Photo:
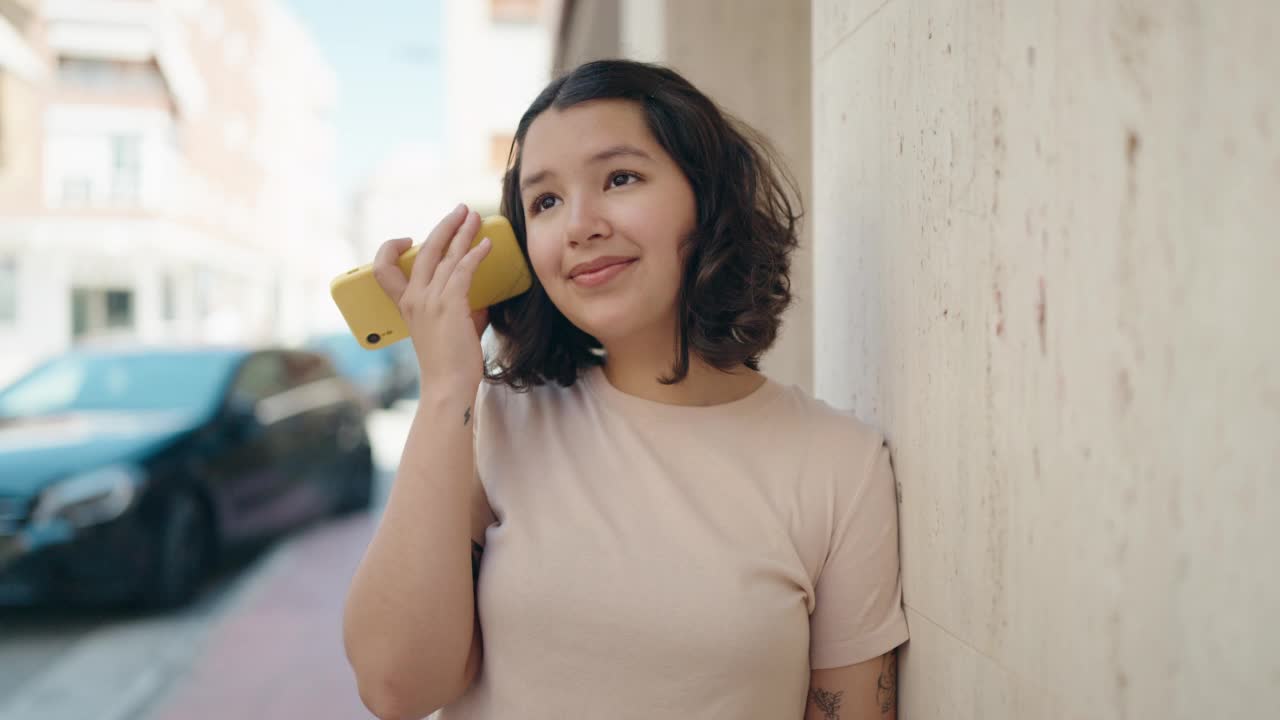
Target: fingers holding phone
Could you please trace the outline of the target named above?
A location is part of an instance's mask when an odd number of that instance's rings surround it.
[[[384,242],[377,251],[373,265],[373,275],[382,289],[390,299],[398,305],[409,280],[397,265],[398,258],[406,252],[412,245],[412,240],[408,238],[398,238]]]
[[[464,205],[460,205],[436,226],[426,239],[413,262],[409,278],[411,290],[415,285],[423,291],[433,287],[438,292],[440,288],[440,282],[447,279],[450,268],[440,268],[444,260],[443,255],[455,239],[469,229],[473,234],[479,226],[479,216]],[[445,270],[437,276],[437,268]]]
[[[428,298],[466,294],[476,335],[481,335],[488,323],[486,310],[493,305],[522,294],[532,287],[533,276],[510,222],[500,214],[478,220],[461,207],[441,221],[421,245],[414,246],[408,237],[387,241],[378,250],[374,262],[342,272],[330,282],[330,294],[355,338],[365,349],[374,350],[413,337],[406,319],[417,314]],[[477,253],[479,262],[473,265],[466,259],[471,251]],[[479,248],[481,241],[488,239],[489,249]],[[419,348],[431,346],[420,341],[416,344]]]
[[[419,250],[406,279],[400,257],[408,248],[405,241],[393,240],[383,244],[374,262],[374,275],[382,289],[397,306],[406,325],[417,356],[424,390],[438,383],[465,383],[473,391],[483,377],[483,356],[468,295],[474,272],[491,248],[487,239],[472,247],[471,243],[480,227],[480,216],[460,205],[439,223]]]

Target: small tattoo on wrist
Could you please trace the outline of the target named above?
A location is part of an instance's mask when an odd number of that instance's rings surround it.
[[[472,410],[469,405],[464,412],[464,426],[470,424],[472,414]]]
[[[843,697],[843,691],[834,693],[820,688],[812,688],[810,691],[810,699],[824,715],[824,720],[839,720],[839,716],[838,712],[842,703]]]

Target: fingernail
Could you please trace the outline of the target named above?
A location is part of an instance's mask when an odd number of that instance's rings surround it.
[[[466,210],[466,203],[461,203],[454,209],[453,214],[456,215]]]

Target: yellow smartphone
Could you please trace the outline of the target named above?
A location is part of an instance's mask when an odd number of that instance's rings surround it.
[[[375,279],[371,262],[346,272],[331,281],[330,290],[333,299],[354,336],[363,347],[371,350],[386,347],[410,336],[396,304],[385,293]],[[532,276],[509,221],[503,215],[485,217],[471,247],[487,236],[493,246],[475,271],[468,298],[472,310],[482,309],[527,291],[532,286]],[[398,263],[407,278],[421,245],[415,245],[401,255]]]

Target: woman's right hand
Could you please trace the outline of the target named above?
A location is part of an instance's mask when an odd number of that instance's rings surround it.
[[[460,205],[436,226],[420,249],[408,278],[398,266],[399,257],[413,244],[409,238],[386,241],[377,251],[372,272],[383,290],[397,305],[410,333],[420,369],[420,383],[424,392],[434,388],[457,388],[473,393],[483,379],[484,365],[480,336],[487,321],[487,310],[472,312],[467,298],[475,270],[490,250],[491,241],[486,238],[472,249],[470,244],[480,227],[480,215]]]

